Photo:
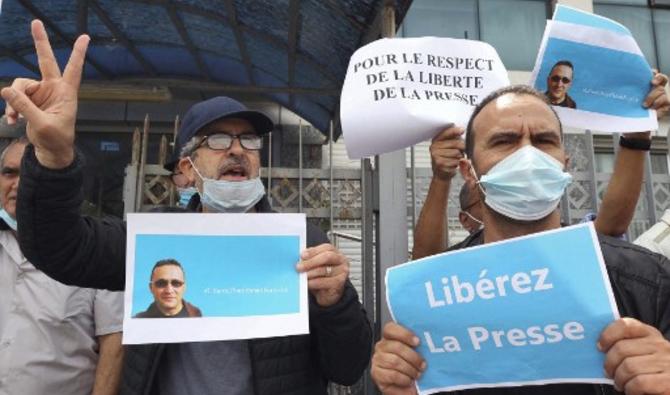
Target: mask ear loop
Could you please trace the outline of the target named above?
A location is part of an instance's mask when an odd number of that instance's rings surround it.
[[[467,216],[472,220],[479,224],[479,225],[484,226],[484,222],[478,219],[468,212],[466,211],[461,210],[461,212],[465,214]]]
[[[187,158],[190,163],[198,176],[199,177],[200,177],[203,182],[203,190],[204,188],[204,181],[205,179],[201,174],[195,165],[190,156],[187,157]],[[202,196],[202,195],[204,192],[205,191],[200,191],[197,186],[198,185],[194,185],[197,192]]]
[[[480,180],[475,171],[472,162],[466,153],[463,153],[464,157],[468,162],[471,175],[475,178],[476,182],[476,184],[482,193],[486,196],[486,192],[482,186]]]

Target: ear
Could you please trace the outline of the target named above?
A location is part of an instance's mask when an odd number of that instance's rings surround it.
[[[570,163],[570,156],[566,153],[564,164],[564,167],[565,171],[568,171]]]
[[[466,158],[461,158],[459,161],[459,169],[461,174],[463,178],[466,183],[476,183],[477,181],[474,175],[474,171],[472,169],[472,165],[470,160]]]
[[[463,228],[465,228],[469,233],[469,229],[467,228],[466,227],[467,220],[468,218],[466,214],[462,211],[460,211],[458,215],[459,221],[461,224]]]
[[[181,172],[188,180],[190,185],[194,185],[196,177],[195,171],[192,164],[191,160],[188,158],[181,158],[177,164]]]

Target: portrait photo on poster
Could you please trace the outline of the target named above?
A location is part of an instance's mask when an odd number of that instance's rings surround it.
[[[565,126],[604,132],[625,132],[656,129],[658,125],[655,112],[643,106],[653,74],[651,68],[630,31],[624,26],[613,20],[558,4],[553,19],[548,21],[546,26],[529,84],[544,93],[557,112]]]
[[[127,281],[126,314],[124,321],[124,343],[202,341],[275,336],[304,332],[306,325],[306,282],[295,268],[304,245],[305,215],[202,214],[180,215],[179,222],[170,222],[172,214],[151,214],[150,223],[147,217],[139,214],[129,216]],[[294,324],[286,325],[288,319],[295,319]]]

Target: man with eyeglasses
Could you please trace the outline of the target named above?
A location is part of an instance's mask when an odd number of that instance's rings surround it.
[[[185,274],[182,266],[177,260],[171,259],[157,261],[152,270],[149,288],[154,298],[154,302],[149,307],[146,311],[137,314],[134,318],[169,318],[202,317],[200,309],[182,299],[186,289]]]
[[[576,109],[576,102],[568,95],[573,79],[574,68],[572,62],[565,60],[560,60],[552,68],[547,80],[547,90],[545,94],[549,99],[552,105]]]
[[[321,230],[307,222],[307,249],[302,251],[295,269],[308,275],[310,334],[272,338],[231,341],[133,345],[127,348],[121,388],[121,394],[138,394],[317,395],[326,395],[329,381],[351,386],[361,377],[369,361],[372,342],[372,331],[355,289],[348,278],[348,259],[332,245]],[[74,148],[77,96],[89,37],[83,34],[75,42],[71,56],[62,74],[52,50],[43,24],[36,20],[31,24],[42,80],[17,79],[1,93],[7,104],[5,111],[10,122],[16,122],[20,113],[29,121],[28,136],[30,142],[22,161],[19,200],[26,201],[17,210],[21,229],[19,233],[23,251],[44,273],[61,282],[96,288],[123,289],[125,281],[126,227],[120,219],[82,217],[80,212],[83,158]],[[180,156],[176,166],[198,190],[184,211],[207,212],[251,212],[262,213],[271,211],[260,176],[260,155],[262,136],[273,129],[273,123],[265,114],[249,110],[242,104],[228,97],[217,97],[195,104],[184,116],[175,150]]]

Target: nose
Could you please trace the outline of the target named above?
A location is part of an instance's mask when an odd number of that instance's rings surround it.
[[[231,145],[228,150],[228,153],[231,155],[241,156],[244,152],[245,150],[243,146],[242,148],[241,142],[239,136],[236,136],[231,143]]]

